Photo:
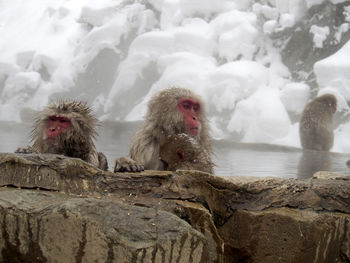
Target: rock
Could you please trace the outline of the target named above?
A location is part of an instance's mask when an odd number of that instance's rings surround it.
[[[208,258],[208,243],[206,238],[183,220],[169,213],[155,209],[93,199],[72,197],[63,194],[31,190],[17,190],[8,188],[0,190],[0,213],[1,217],[0,226],[0,262],[7,262],[201,262]]]
[[[285,208],[273,208],[263,211],[249,211],[241,210],[236,212],[219,230],[220,235],[226,242],[232,251],[227,262],[260,262],[264,263],[277,262],[349,262],[350,258],[350,234],[349,230],[350,224],[350,216],[339,213],[331,213],[317,212],[307,209],[308,210]]]
[[[0,212],[3,219],[0,223],[0,261],[6,262],[12,257],[38,258],[38,261],[60,261],[62,255],[68,255],[65,262],[88,262],[87,257],[102,262],[119,262],[122,258],[129,262],[177,262],[173,252],[181,247],[180,257],[186,258],[185,262],[350,262],[350,177],[321,171],[308,179],[295,179],[239,177],[224,178],[197,171],[145,171],[141,173],[118,173],[104,172],[80,160],[56,155],[40,155],[0,154],[0,186],[8,186],[0,192]],[[30,188],[25,190],[15,190],[9,186]]]
[[[349,4],[345,1],[319,1],[320,5],[315,5],[309,9],[305,16],[296,23],[294,27],[286,28],[271,36],[274,42],[274,45],[281,48],[281,54],[283,63],[288,67],[294,80],[298,82],[304,81],[312,88],[317,89],[317,84],[315,80],[315,75],[313,69],[314,63],[333,54],[341,48],[350,38],[350,34],[349,30],[341,30],[341,26],[348,26],[347,9]],[[325,34],[326,39],[321,47],[314,42],[314,36],[311,29],[315,26],[329,30],[328,34]]]
[[[49,190],[59,190],[65,192],[70,192],[78,194],[87,192],[91,193],[99,190],[93,178],[102,174],[102,171],[90,164],[75,158],[67,158],[61,155],[47,154],[0,154],[0,174],[2,175],[0,178],[0,185],[5,185],[10,184],[17,187],[34,188],[41,188]]]
[[[327,171],[317,171],[313,176],[313,178],[318,179],[323,179],[330,180],[328,179],[339,180],[350,180],[350,176],[343,175],[334,173]]]

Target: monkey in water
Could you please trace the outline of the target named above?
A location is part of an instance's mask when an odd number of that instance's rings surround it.
[[[186,134],[182,133],[181,134],[171,135],[167,136],[161,144],[160,147],[160,158],[164,165],[165,170],[175,171],[179,169],[184,170],[197,170],[209,173],[213,173],[213,169],[214,165],[211,160],[209,153],[198,143],[198,141]]]
[[[60,101],[51,103],[41,111],[35,122],[32,132],[31,138],[33,145],[27,148],[18,148],[15,153],[46,153],[61,154],[70,157],[79,158],[101,169],[106,171],[108,168],[107,158],[103,153],[97,152],[93,140],[97,135],[96,128],[98,120],[93,116],[92,111],[85,102],[71,101]]]
[[[333,123],[333,116],[336,111],[337,107],[337,101],[335,96],[330,94],[326,94],[316,98],[306,105],[301,116],[299,130],[300,139],[302,147],[306,149],[321,151],[328,151],[332,148],[334,140]]]
[[[144,169],[161,170],[165,170],[164,164],[160,158],[160,144],[170,135],[185,133],[196,141],[208,154],[211,163],[210,156],[212,153],[211,141],[205,111],[205,106],[201,98],[188,89],[176,87],[172,87],[160,91],[151,98],[148,104],[148,109],[144,123],[133,139],[130,150],[129,157],[123,157],[116,160],[114,172],[127,171],[140,171]]]

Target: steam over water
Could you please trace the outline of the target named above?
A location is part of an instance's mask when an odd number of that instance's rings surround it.
[[[324,152],[306,151],[302,152],[301,149],[296,148],[263,144],[252,144],[236,143],[225,140],[213,141],[214,151],[213,159],[217,165],[215,168],[215,174],[221,176],[254,176],[261,177],[270,176],[284,178],[308,178],[314,173],[320,170],[327,170],[350,175],[350,170],[345,163],[350,158],[349,154],[330,153]],[[100,135],[96,141],[96,146],[98,150],[104,152],[108,159],[109,165],[109,169],[112,170],[114,165],[114,159],[128,154],[130,142],[133,135],[139,126],[141,122],[131,123],[120,123],[108,122],[102,124],[98,131]],[[31,128],[30,124],[7,122],[0,122],[0,135],[2,139],[2,143],[0,146],[0,152],[14,152],[17,147],[23,147],[28,145]]]
[[[219,141],[213,142],[216,166],[215,174],[225,176],[274,176],[286,178],[305,178],[320,170],[329,170],[348,174],[346,163],[350,156],[350,1],[342,0],[299,0],[253,0],[203,0],[199,1],[165,0],[136,1],[132,0],[77,1],[37,0],[0,1],[0,133],[1,139],[0,152],[13,152],[17,147],[28,145],[31,128],[29,121],[52,100],[71,99],[85,101],[91,106],[98,119],[104,122],[99,131],[100,135],[96,141],[97,149],[107,155],[111,170],[114,165],[114,159],[128,154],[130,140],[145,115],[149,99],[158,91],[174,85],[188,88],[203,98],[212,135]],[[299,122],[302,109],[311,99],[329,92],[337,97],[338,107],[334,120],[334,146],[332,150],[340,153],[301,152],[299,138]]]

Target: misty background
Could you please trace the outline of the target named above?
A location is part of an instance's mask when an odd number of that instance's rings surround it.
[[[156,92],[170,86],[180,86],[188,88],[201,95],[205,102],[212,135],[214,139],[216,170],[217,175],[242,175],[298,177],[301,163],[328,163],[327,169],[347,173],[348,169],[345,165],[350,153],[350,120],[349,115],[350,85],[350,2],[339,0],[237,0],[233,1],[217,0],[152,0],[148,1],[110,0],[13,0],[0,2],[0,135],[2,139],[1,152],[13,152],[17,147],[29,144],[29,136],[33,119],[40,110],[52,100],[67,98],[86,101],[92,106],[102,125],[99,129],[100,136],[96,141],[97,148],[107,154],[111,168],[115,158],[127,154],[131,137],[142,121],[149,98]],[[335,116],[335,141],[332,153],[318,160],[301,157],[298,128],[301,111],[308,101],[325,93],[335,94],[338,101],[338,110]]]

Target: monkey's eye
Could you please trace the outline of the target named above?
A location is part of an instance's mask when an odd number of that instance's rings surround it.
[[[50,115],[49,120],[55,122],[53,121],[57,121],[57,118],[55,116],[51,116]]]
[[[186,102],[185,102],[182,104],[184,109],[190,109],[191,107],[190,103]]]
[[[200,109],[200,105],[198,104],[194,104],[193,106],[193,110],[196,112],[198,112]]]

